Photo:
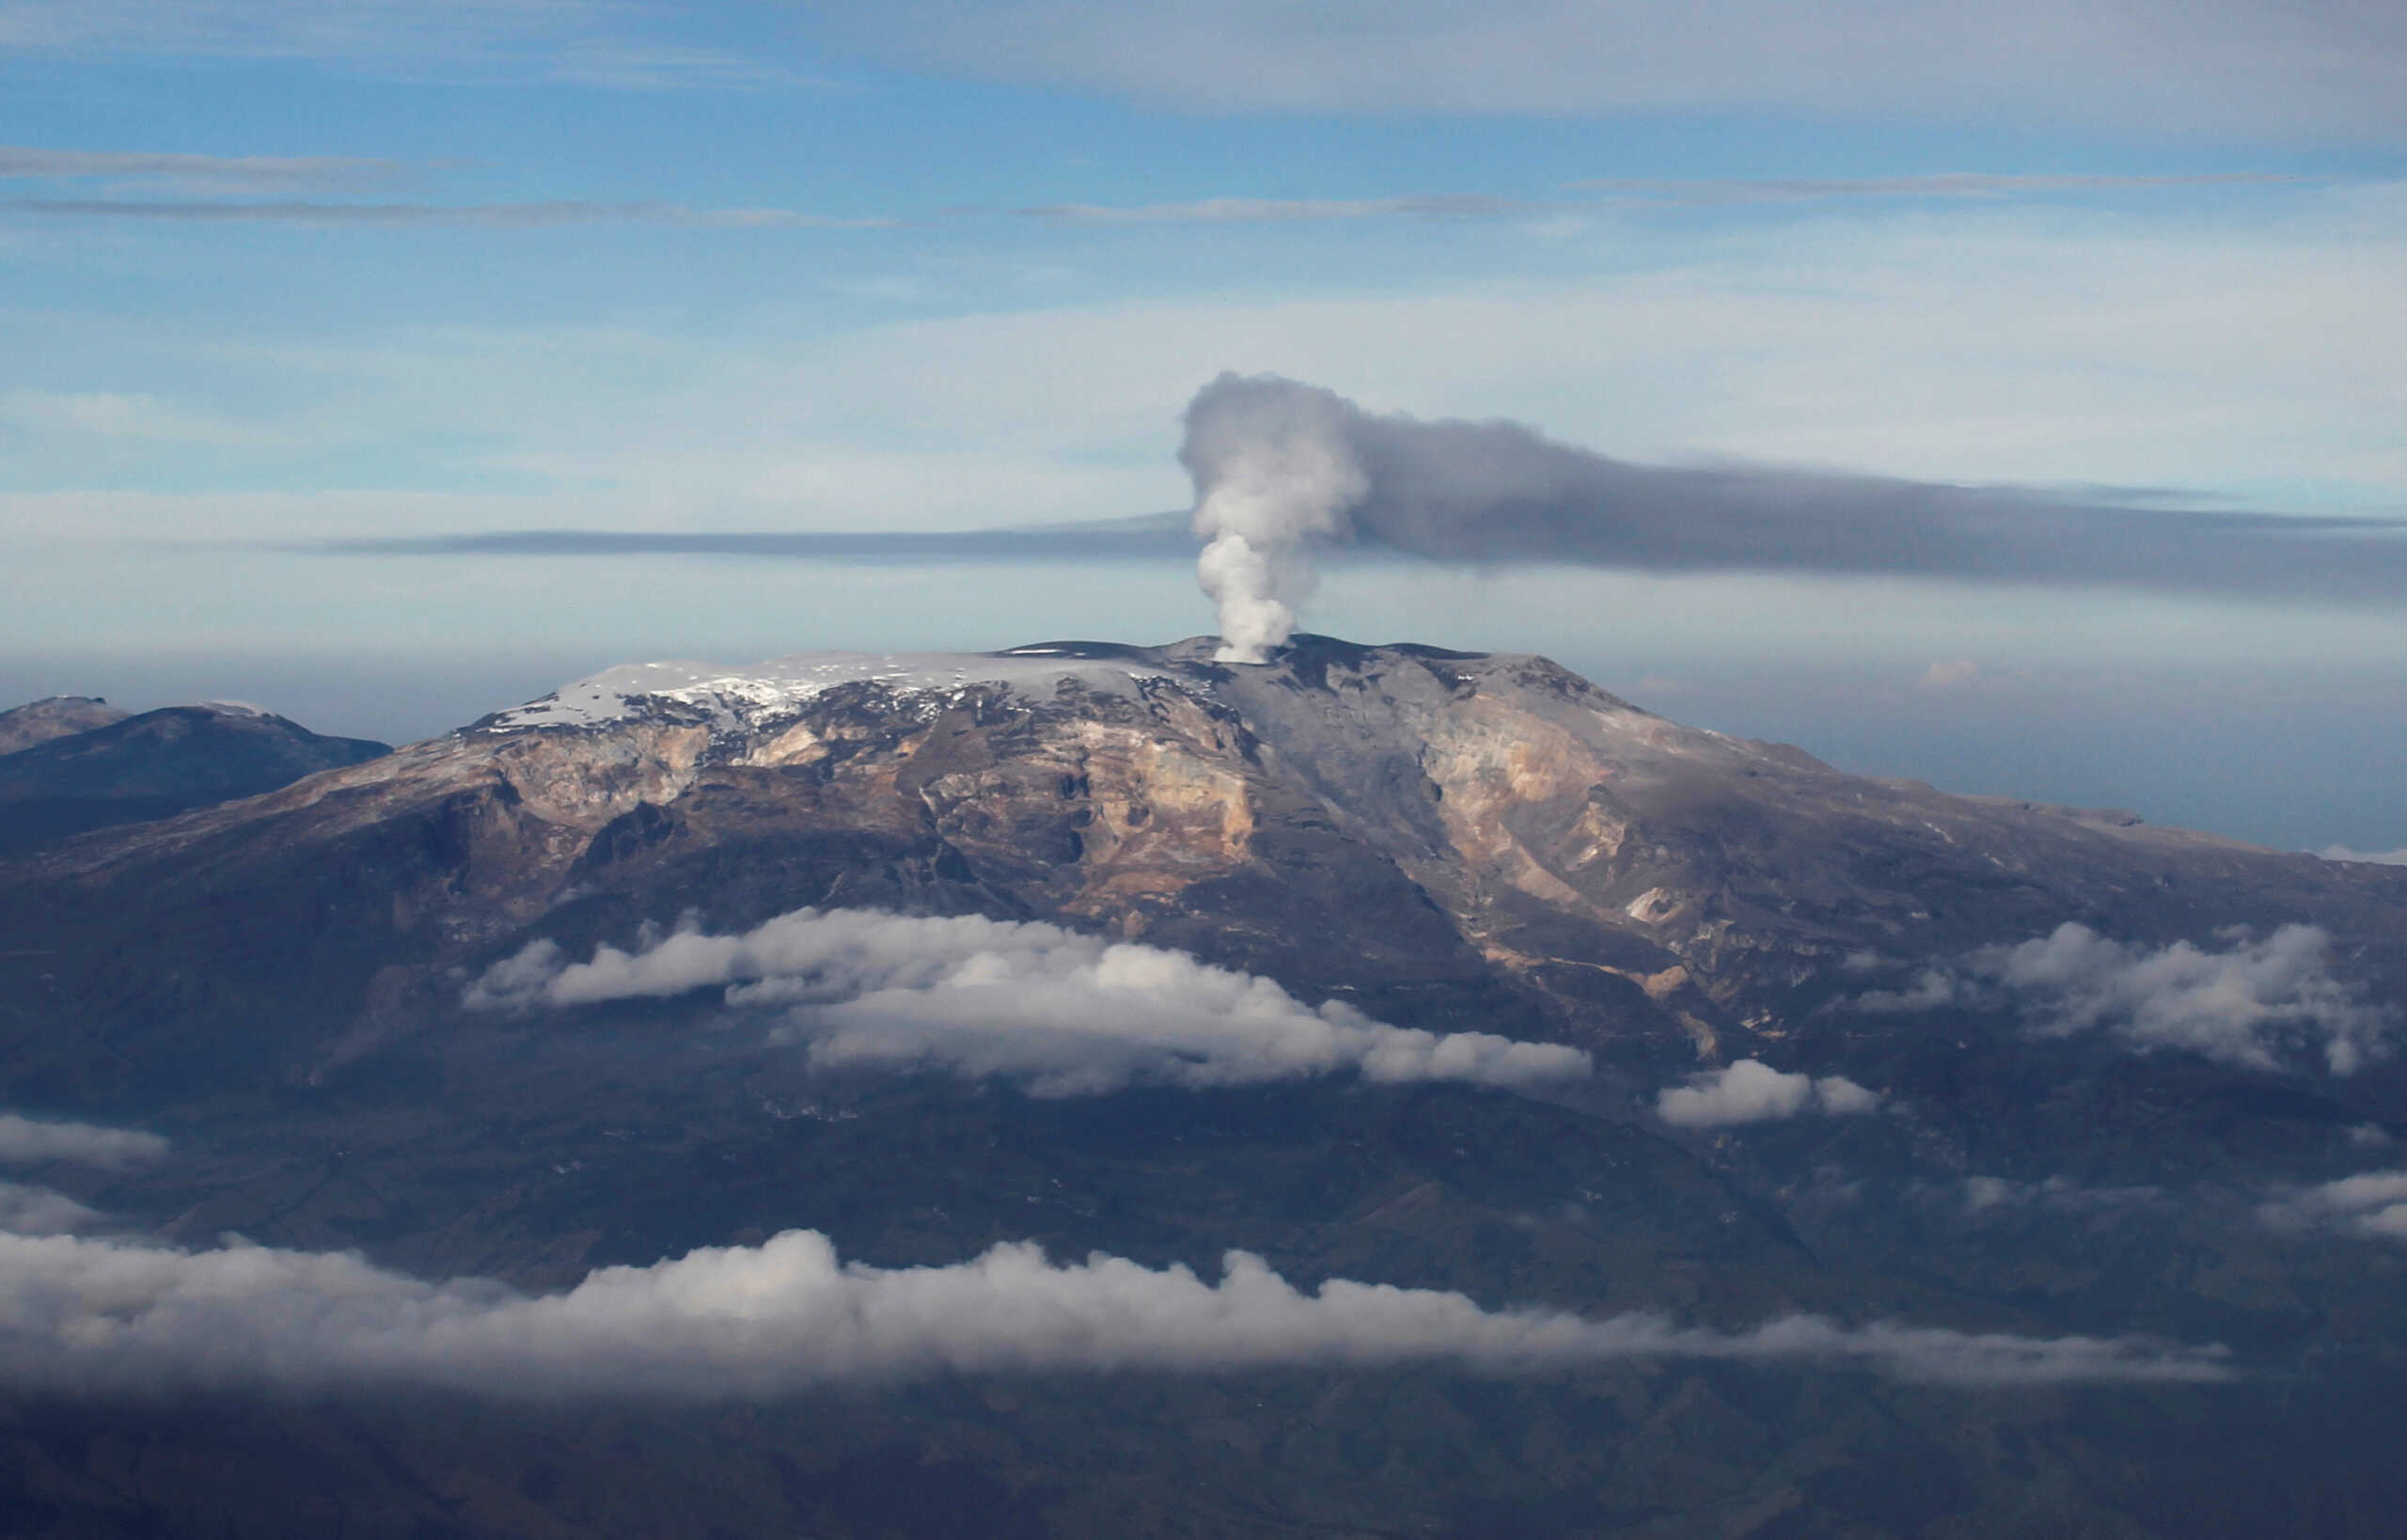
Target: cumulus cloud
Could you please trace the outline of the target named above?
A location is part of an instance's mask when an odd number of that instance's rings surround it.
[[[69,1233],[96,1222],[101,1217],[88,1207],[48,1188],[0,1181],[0,1232],[21,1234],[41,1235]]]
[[[1490,1373],[1534,1373],[1657,1357],[1850,1365],[1899,1378],[1971,1385],[2220,1380],[2233,1374],[2226,1351],[2132,1338],[2040,1338],[1790,1316],[1736,1334],[1684,1327],[1646,1312],[1593,1319],[1555,1311],[1484,1310],[1461,1294],[1331,1280],[1307,1293],[1247,1252],[1228,1252],[1217,1283],[1177,1265],[1157,1270],[1105,1254],[1057,1265],[1031,1244],[1004,1244],[960,1265],[891,1269],[843,1263],[824,1234],[793,1230],[754,1248],[704,1249],[648,1266],[602,1268],[564,1293],[530,1296],[486,1280],[426,1282],[375,1267],[354,1254],[319,1254],[240,1245],[198,1252],[71,1236],[0,1235],[0,1379],[18,1389],[90,1393],[411,1384],[516,1398],[574,1395],[763,1398],[825,1384],[892,1382],[949,1374],[1244,1370],[1281,1366],[1444,1363]]]
[[[12,1114],[0,1114],[0,1165],[25,1165],[66,1162],[117,1171],[154,1161],[168,1153],[168,1140],[149,1133],[69,1122],[38,1121]]]
[[[2383,1171],[2357,1174],[2305,1189],[2267,1203],[2260,1212],[2267,1221],[2282,1228],[2327,1227],[2373,1237],[2407,1241],[2407,1171]]]
[[[1880,1102],[1879,1094],[1843,1076],[1817,1077],[1776,1071],[1759,1061],[1745,1058],[1724,1068],[1693,1076],[1688,1086],[1663,1089],[1657,1097],[1656,1111],[1666,1123],[1684,1127],[1716,1127],[1786,1120],[1809,1112],[1833,1116],[1854,1115],[1873,1111]]]
[[[2300,1045],[2320,1053],[2331,1074],[2348,1076],[2385,1050],[2395,1013],[2367,1001],[2361,988],[2333,974],[2330,935],[2318,927],[2289,923],[2261,939],[2236,935],[2224,951],[2210,951],[2184,940],[2159,949],[2115,940],[2069,921],[2045,937],[1977,951],[1959,966],[1927,967],[1904,991],[1875,991],[1855,999],[1856,1008],[1880,1013],[1949,1008],[2014,1008],[2039,1032],[2057,1037],[2101,1029],[2137,1049],[2183,1048],[2219,1061],[2258,1068],[2277,1068],[2283,1049]]]
[[[1045,923],[803,908],[737,935],[687,930],[651,938],[632,952],[604,946],[587,962],[570,962],[555,943],[540,940],[489,968],[469,989],[465,1003],[477,1009],[561,1008],[720,988],[729,1006],[784,1011],[781,1033],[821,1065],[931,1065],[963,1076],[1019,1078],[1038,1096],[1094,1095],[1141,1082],[1206,1089],[1353,1071],[1375,1081],[1460,1080],[1511,1086],[1587,1075],[1591,1060],[1581,1050],[1473,1032],[1439,1034],[1384,1024],[1338,1000],[1307,1007],[1272,981],[1209,966],[1180,952],[1088,936]]]

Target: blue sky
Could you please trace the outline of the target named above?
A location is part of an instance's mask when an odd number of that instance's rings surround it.
[[[270,546],[511,529],[934,529],[1111,517],[1185,506],[1177,414],[1221,369],[1292,374],[1385,412],[1520,419],[1566,441],[1643,462],[1731,458],[1961,483],[2175,488],[2188,506],[2401,515],[2407,492],[2407,13],[2387,3],[1938,4],[1501,0],[1496,4],[1070,3],[654,6],[639,0],[0,0],[0,693],[265,697],[317,725],[391,737],[433,731],[613,660],[678,652],[731,659],[821,646],[996,646],[1062,634],[1168,639],[1211,623],[1181,569],[847,569],[701,558],[334,557]],[[1307,624],[1475,647],[1536,647],[1675,716],[1801,742],[1846,765],[1978,790],[2099,802],[2287,844],[2407,845],[2407,627],[2399,605],[2322,606],[1801,577],[1645,579],[1597,572],[1423,572],[1379,565],[1334,571]]]

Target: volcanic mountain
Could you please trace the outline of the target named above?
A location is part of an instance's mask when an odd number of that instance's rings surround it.
[[[2214,1346],[2249,1371],[2213,1387],[1955,1392],[1731,1365],[1504,1381],[1424,1370],[1283,1369],[1228,1378],[976,1381],[735,1414],[593,1408],[533,1416],[438,1398],[307,1422],[359,1532],[1037,1533],[1812,1534],[2268,1532],[2299,1470],[2318,1472],[2343,1527],[2396,1488],[2358,1414],[2392,1392],[2399,1261],[2345,1184],[2407,1124],[2393,1033],[2407,989],[2407,870],[2282,854],[2137,820],[1841,774],[1797,748],[1678,726],[1538,658],[1299,636],[1262,667],[1216,663],[1210,637],[1154,648],[1063,640],[988,654],[804,654],[744,668],[667,662],[617,668],[437,738],[251,796],[0,860],[0,1073],[17,1108],[151,1127],[175,1141],[169,1165],[84,1181],[71,1196],[181,1245],[226,1233],[434,1277],[493,1275],[527,1290],[807,1226],[877,1266],[950,1265],[1005,1240],[1198,1267],[1240,1246],[1297,1279],[1362,1278],[1588,1313],[1642,1309],[1735,1326],[1782,1312]],[[234,1481],[200,1481],[302,1437],[290,1409],[61,1409],[36,1396],[0,1450],[24,1501],[106,1533],[171,1500],[229,1532],[275,1532]],[[1068,1031],[1106,966],[1173,981]],[[185,1474],[147,1491],[103,1478],[127,1439]],[[2278,1383],[2288,1479],[2248,1474]],[[1242,1054],[1191,1032],[1211,991],[1246,1034]]]
[[[320,735],[270,712],[226,702],[173,707],[133,715],[88,698],[55,698],[0,714],[0,854],[50,843],[87,830],[151,819],[275,789],[316,771],[360,762],[388,751],[382,743]]]

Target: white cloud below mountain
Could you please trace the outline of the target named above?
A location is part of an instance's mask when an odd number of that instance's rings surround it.
[[[1858,1010],[1891,1013],[1961,1007],[2015,1009],[2042,1035],[2062,1036],[2102,1030],[2136,1049],[2179,1048],[2252,1068],[2276,1068],[2284,1046],[2299,1043],[2320,1054],[2331,1074],[2346,1076],[2386,1051],[2395,1013],[2366,999],[2363,989],[2333,972],[2330,934],[2317,927],[2289,923],[2260,938],[2234,935],[2219,951],[2180,940],[2160,948],[2115,940],[2069,921],[2043,938],[1980,950],[1956,965],[1927,967],[1905,989],[1871,992],[1853,1002]]]
[[[1587,1076],[1590,1057],[1580,1049],[1474,1032],[1439,1034],[1381,1023],[1340,1000],[1310,1008],[1270,980],[1209,966],[1183,953],[1077,934],[1051,924],[808,908],[775,918],[740,935],[687,930],[651,938],[632,952],[603,946],[588,962],[569,963],[556,944],[541,940],[486,970],[465,997],[471,1008],[562,1008],[721,988],[729,1007],[782,1009],[781,1038],[806,1047],[814,1064],[929,1065],[968,1078],[1017,1078],[1038,1096],[1094,1095],[1141,1082],[1203,1089],[1353,1072],[1374,1081],[1455,1080],[1511,1086]]]
[[[1334,1280],[1302,1292],[1250,1253],[1229,1252],[1218,1283],[1177,1265],[1156,1270],[1107,1254],[1057,1265],[1031,1244],[1003,1244],[959,1265],[888,1269],[843,1262],[824,1234],[792,1230],[757,1247],[704,1249],[648,1266],[601,1268],[568,1292],[530,1296],[487,1280],[421,1282],[358,1258],[244,1246],[197,1252],[68,1235],[0,1235],[0,1382],[20,1390],[88,1394],[425,1385],[509,1399],[577,1395],[760,1399],[823,1385],[892,1382],[952,1374],[1235,1370],[1431,1362],[1492,1373],[1548,1373],[1626,1360],[1673,1359],[1851,1366],[1902,1379],[1974,1385],[2220,1380],[2233,1374],[2225,1352],[2131,1338],[2041,1338],[1787,1316],[1741,1333],[1685,1328],[1646,1312],[1591,1319],[1555,1311],[1485,1310],[1460,1294]]]
[[[1757,1060],[1744,1059],[1726,1067],[1694,1076],[1688,1086],[1664,1089],[1657,1097],[1656,1111],[1666,1123],[1684,1127],[1718,1127],[1786,1120],[1808,1113],[1835,1116],[1859,1114],[1876,1109],[1880,1100],[1879,1094],[1843,1076],[1813,1077],[1803,1074],[1780,1072]]]
[[[67,1162],[111,1170],[124,1169],[162,1158],[169,1149],[168,1140],[149,1133],[70,1122],[40,1121],[13,1114],[0,1114],[0,1165],[18,1166]]]

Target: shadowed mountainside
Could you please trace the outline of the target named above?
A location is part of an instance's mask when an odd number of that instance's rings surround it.
[[[631,665],[427,742],[251,797],[0,861],[0,1073],[10,1106],[148,1124],[176,1143],[157,1168],[41,1179],[164,1242],[350,1249],[422,1278],[489,1274],[529,1289],[807,1226],[874,1266],[948,1265],[1015,1238],[1214,1273],[1224,1248],[1253,1249],[1299,1284],[1347,1277],[1597,1314],[1639,1308],[1733,1328],[1795,1310],[1979,1331],[2154,1335],[2233,1348],[2235,1385],[1978,1390],[1896,1384],[1839,1370],[1640,1363],[1503,1378],[1427,1368],[982,1377],[698,1408],[574,1403],[512,1409],[436,1392],[119,1404],[19,1395],[0,1420],[0,1507],[25,1534],[898,1535],[1612,1535],[2374,1534],[2403,1492],[2364,1434],[2399,1390],[2397,1249],[2335,1227],[2269,1225],[2269,1202],[2362,1170],[2407,1123],[2396,1060],[2336,1075],[2303,1046],[2253,1061],[2034,1026],[2004,995],[1912,996],[1921,972],[2075,921],[2139,954],[2306,921],[2326,936],[2333,984],[2371,1013],[2407,998],[2407,871],[2289,856],[2132,820],[1841,775],[1797,749],[1679,727],[1537,659],[1301,638],[1265,668],[1217,666],[1204,639],[1157,649],[1062,641],[981,656],[810,654],[746,669]],[[539,942],[574,960],[686,927],[732,934],[810,905],[1032,920],[1184,951],[1400,1026],[1571,1043],[1595,1056],[1593,1077],[1529,1091],[1331,1076],[1198,1091],[1153,1084],[1068,1099],[938,1071],[819,1067],[716,987],[519,1013],[469,1008],[469,983]],[[1870,1087],[1877,1112],[1684,1127],[1658,1116],[1656,1093],[1745,1058]]]

